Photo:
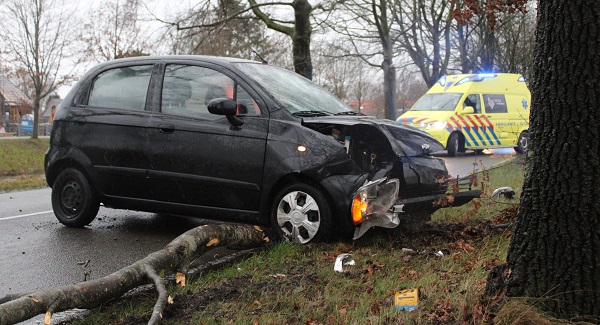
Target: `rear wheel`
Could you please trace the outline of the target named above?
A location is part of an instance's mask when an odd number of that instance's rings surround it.
[[[96,216],[99,209],[99,201],[97,197],[84,174],[78,170],[73,168],[69,168],[62,171],[58,176],[53,184],[51,198],[53,208],[56,218],[63,224],[70,227],[84,227],[93,221]]]
[[[449,137],[448,139],[447,146],[448,155],[451,157],[455,157],[459,151],[459,138],[458,133],[452,133]]]
[[[529,136],[528,132],[524,131],[520,134],[517,144],[516,148],[515,146],[514,148],[517,153],[522,154],[526,153],[528,149],[528,142]]]
[[[309,185],[302,183],[295,183],[283,188],[276,196],[271,211],[271,224],[276,234],[282,239],[289,242],[304,244],[311,242],[318,242],[327,239],[331,231],[332,225],[331,211],[327,200],[321,191]]]

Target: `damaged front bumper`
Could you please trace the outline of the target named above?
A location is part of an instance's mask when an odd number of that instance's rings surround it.
[[[440,208],[461,206],[467,203],[473,199],[481,197],[481,191],[477,190],[472,190],[450,194],[440,194],[407,199],[398,199],[399,187],[400,183],[398,179],[391,179],[387,181],[383,178],[375,181],[368,181],[355,192],[353,200],[351,212],[353,221],[356,226],[353,239],[355,240],[361,237],[372,227],[395,228],[400,224],[400,212],[417,212],[424,213],[429,215]]]
[[[354,196],[352,204],[352,217],[354,224],[358,226],[355,228],[354,239],[358,239],[368,230],[373,227],[396,228],[399,224],[399,219],[398,215],[402,210],[402,205],[395,205],[398,196],[400,183],[398,179],[391,179],[386,182],[383,177],[382,179],[367,182],[357,190]]]

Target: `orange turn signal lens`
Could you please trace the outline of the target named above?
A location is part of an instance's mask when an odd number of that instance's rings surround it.
[[[352,207],[352,215],[353,221],[355,225],[361,224],[363,221],[363,213],[366,212],[367,206],[367,202],[363,200],[360,194],[356,194],[353,200]]]

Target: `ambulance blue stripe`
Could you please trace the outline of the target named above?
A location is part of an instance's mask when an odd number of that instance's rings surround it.
[[[465,147],[472,147],[472,145],[465,136]]]
[[[466,132],[473,141],[473,143],[476,145],[474,146],[479,146],[478,142],[477,141],[473,135],[471,133],[468,128],[461,128],[463,132]],[[466,136],[465,139],[466,141]]]
[[[493,143],[492,139],[491,139],[486,131],[486,127],[484,126],[479,126],[483,132],[483,133],[486,137],[487,138],[490,145],[493,145]]]
[[[498,145],[501,145],[501,143],[493,128],[489,128],[489,127],[487,128],[491,131],[490,132],[496,141]]]
[[[479,132],[479,130],[477,126],[473,127],[471,127],[472,130],[473,128],[475,133],[482,143],[482,145],[485,145],[485,141]]]

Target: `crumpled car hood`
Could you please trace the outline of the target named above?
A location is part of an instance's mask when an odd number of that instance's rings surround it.
[[[398,123],[394,121],[368,116],[324,116],[322,117],[308,117],[303,119],[303,124],[314,124],[319,123],[345,125],[349,126],[362,124],[374,126],[380,129],[390,140],[394,139],[398,141],[390,141],[395,152],[401,156],[419,156],[426,155],[432,152],[440,151],[445,149],[443,145],[433,137],[427,133],[411,126]]]

